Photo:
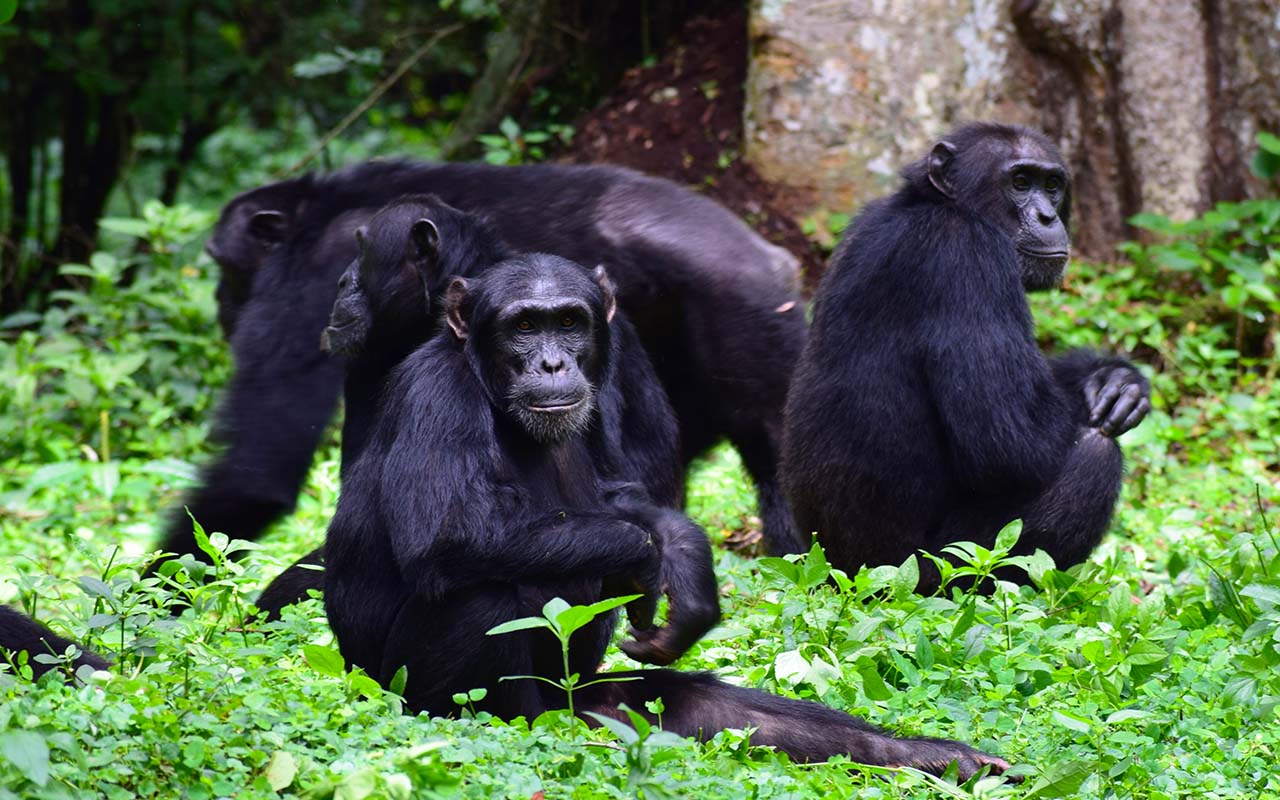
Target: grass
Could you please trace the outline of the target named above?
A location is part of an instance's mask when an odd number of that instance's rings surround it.
[[[343,669],[319,603],[303,604],[271,627],[246,623],[245,610],[271,575],[320,541],[337,494],[337,447],[330,436],[294,513],[240,559],[213,568],[213,581],[186,589],[197,608],[175,620],[154,610],[159,587],[141,577],[162,516],[209,453],[205,440],[212,405],[229,372],[227,353],[215,331],[210,264],[195,255],[208,214],[149,206],[142,224],[116,226],[151,242],[135,283],[122,289],[117,281],[133,258],[102,255],[84,269],[85,287],[45,314],[0,320],[0,600],[24,608],[118,661],[112,673],[81,686],[21,681],[0,667],[0,798],[165,797],[645,797],[1280,797],[1280,730],[1273,719],[1280,694],[1280,551],[1273,529],[1280,413],[1268,351],[1239,345],[1267,338],[1273,317],[1252,315],[1243,338],[1238,318],[1205,293],[1135,256],[1135,265],[1074,265],[1069,289],[1036,298],[1035,310],[1045,341],[1135,351],[1151,368],[1156,411],[1124,440],[1130,472],[1112,533],[1090,561],[1065,573],[1040,563],[1036,588],[1001,585],[993,595],[915,596],[898,568],[882,567],[832,582],[820,550],[795,563],[717,550],[725,620],[677,666],[715,671],[725,680],[825,702],[900,732],[958,738],[1008,758],[1025,780],[1016,787],[988,777],[968,784],[841,763],[796,765],[730,731],[701,746],[642,728],[591,729],[562,713],[504,722],[464,713],[457,721],[404,715],[397,698]],[[721,447],[697,466],[690,478],[689,509],[719,544],[755,530],[753,497],[734,452]],[[970,566],[981,573],[999,563],[1001,553],[973,552]]]

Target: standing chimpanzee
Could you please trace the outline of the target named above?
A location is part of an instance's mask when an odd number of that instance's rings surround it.
[[[604,264],[618,283],[620,302],[631,318],[677,413],[685,463],[726,435],[738,449],[757,486],[766,541],[773,554],[799,550],[801,544],[775,473],[787,384],[805,339],[805,322],[796,291],[795,259],[755,234],[721,205],[672,183],[614,167],[542,165],[503,168],[488,165],[370,162],[324,176],[307,176],[252,190],[228,204],[209,243],[209,253],[225,267],[219,317],[235,328],[230,342],[237,366],[219,412],[218,436],[228,445],[184,502],[206,529],[251,539],[293,506],[326,423],[335,410],[343,373],[342,363],[325,357],[314,346],[333,304],[338,276],[357,254],[352,233],[386,202],[405,194],[429,192],[459,209],[490,215],[502,237],[519,252],[551,252],[586,264]],[[182,511],[171,516],[161,546],[172,553],[196,552],[190,519]]]
[[[485,219],[453,209],[435,197],[418,195],[401,198],[378,211],[366,226],[356,230],[360,254],[343,273],[329,323],[323,333],[323,348],[346,359],[342,464],[344,473],[363,449],[374,420],[382,391],[393,368],[441,327],[443,292],[451,276],[470,277],[513,255]],[[604,431],[612,449],[624,460],[628,476],[644,487],[654,504],[677,509],[683,501],[683,478],[675,417],[633,328],[620,313],[613,326],[617,379],[604,386],[599,399],[610,425]],[[320,551],[315,551],[277,577],[262,593],[256,604],[267,620],[276,618],[283,607],[305,598],[308,590],[322,587]]]
[[[42,663],[34,657],[43,654],[62,656],[70,645],[75,644],[79,652],[72,664],[76,669],[88,665],[97,670],[108,670],[111,664],[100,656],[69,640],[52,633],[49,629],[27,616],[6,606],[0,606],[0,662],[10,658],[16,659],[17,654],[24,651],[28,653],[28,666],[32,669],[33,678],[38,679],[58,665]]]
[[[431,339],[395,369],[363,453],[347,472],[326,545],[325,606],[343,656],[387,686],[401,667],[407,667],[406,701],[409,708],[449,714],[454,693],[482,686],[489,691],[481,707],[500,716],[533,716],[565,703],[562,692],[536,680],[500,680],[515,674],[553,679],[564,674],[559,642],[543,629],[487,637],[486,630],[515,618],[537,614],[553,596],[581,604],[635,591],[646,596],[627,611],[639,637],[623,645],[629,656],[647,663],[670,663],[717,620],[718,606],[709,545],[701,529],[677,511],[656,507],[627,477],[604,435],[609,411],[596,402],[619,376],[611,345],[613,296],[600,268],[593,274],[554,255],[518,256],[472,279],[455,279],[446,292],[446,320],[452,332]],[[619,702],[638,710],[655,697],[664,699],[663,726],[680,734],[706,738],[727,727],[754,727],[753,743],[777,746],[797,759],[820,760],[840,753],[866,763],[916,767],[938,773],[954,760],[965,777],[986,766],[1001,772],[1008,764],[957,742],[929,739],[897,739],[834,709],[721,683],[709,676],[660,669],[611,674],[629,681],[598,684],[575,692],[576,709],[617,716]],[[572,636],[568,669],[592,680],[616,623],[610,614],[592,621]],[[666,626],[652,628],[653,599],[667,594],[671,609]]]
[[[960,128],[905,171],[897,193],[868,205],[846,233],[816,294],[813,328],[788,401],[784,458],[786,487],[801,531],[817,533],[832,562],[850,571],[864,564],[899,564],[918,549],[936,553],[958,539],[990,546],[1002,526],[1020,517],[1024,526],[1018,552],[1044,548],[1063,569],[1086,558],[1107,529],[1122,479],[1122,457],[1115,438],[1138,424],[1150,408],[1147,381],[1129,362],[1079,351],[1046,361],[1037,346],[1025,292],[1057,286],[1068,258],[1069,177],[1061,155],[1043,135],[1021,127],[977,123]],[[939,586],[936,567],[923,563],[920,590],[929,593]]]

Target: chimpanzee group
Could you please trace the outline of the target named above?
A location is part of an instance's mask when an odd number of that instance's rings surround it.
[[[538,613],[553,596],[581,605],[626,594],[630,636],[620,648],[637,662],[661,666],[674,662],[719,620],[718,591],[707,537],[682,511],[684,465],[718,438],[731,439],[756,483],[769,552],[800,552],[815,534],[834,564],[850,571],[968,540],[990,545],[1003,525],[1022,518],[1021,551],[1046,550],[1063,569],[1086,558],[1108,527],[1123,476],[1118,436],[1138,424],[1150,408],[1147,381],[1124,359],[1077,351],[1047,360],[1039,351],[1025,293],[1058,285],[1069,255],[1070,176],[1062,156],[1043,135],[1021,127],[973,123],[956,130],[904,171],[898,191],[864,209],[845,234],[815,295],[812,329],[806,329],[792,261],[715,203],[663,181],[611,167],[432,165],[388,161],[273,184],[236,197],[225,209],[207,249],[223,268],[218,311],[237,363],[219,418],[226,449],[186,502],[205,527],[252,538],[291,506],[343,386],[342,491],[324,546],[276,579],[257,602],[269,616],[318,588],[343,656],[386,685],[407,668],[404,695],[409,708],[449,714],[454,693],[483,685],[485,710],[507,718],[563,706],[564,694],[540,682],[502,677],[562,675],[560,644],[543,629],[487,637],[501,623]],[[648,668],[576,693],[577,709],[613,716],[661,696],[666,729],[702,738],[725,728],[753,728],[752,739],[808,761],[844,754],[860,762],[941,771],[955,761],[962,776],[1009,766],[956,741],[895,737],[833,709],[722,683],[709,675]],[[570,670],[594,676],[617,622],[605,615],[574,634]],[[0,648],[62,651],[67,643],[6,608],[0,615]],[[191,524],[174,515],[163,543],[168,552],[192,552]],[[924,561],[919,590],[937,591],[940,572]],[[654,619],[661,596],[669,602],[664,622]]]

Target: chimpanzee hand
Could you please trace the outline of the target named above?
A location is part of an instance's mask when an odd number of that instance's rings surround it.
[[[1084,385],[1084,394],[1090,413],[1090,425],[1097,427],[1107,436],[1117,437],[1138,425],[1150,410],[1149,386],[1145,378],[1135,369],[1125,366],[1109,366],[1096,371],[1089,376]]]
[[[662,593],[662,549],[660,539],[645,527],[629,519],[620,526],[628,530],[628,535],[636,534],[645,536],[649,545],[649,554],[641,564],[625,573],[608,578],[602,583],[605,596],[640,594],[641,597],[629,603],[625,607],[630,625],[636,630],[649,630],[653,628],[658,601]]]

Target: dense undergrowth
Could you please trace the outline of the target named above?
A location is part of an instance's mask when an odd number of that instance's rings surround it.
[[[146,256],[98,255],[82,268],[83,290],[62,293],[57,309],[0,321],[0,600],[26,609],[116,660],[116,667],[81,686],[28,683],[0,666],[0,798],[163,797],[718,797],[1280,797],[1274,765],[1280,758],[1280,554],[1269,522],[1276,500],[1280,402],[1273,389],[1280,202],[1224,207],[1191,226],[1143,219],[1173,238],[1129,252],[1125,265],[1074,265],[1066,289],[1033,300],[1045,344],[1121,349],[1144,361],[1152,378],[1155,412],[1124,439],[1130,472],[1112,534],[1090,562],[1064,573],[1036,560],[1036,588],[1000,584],[992,595],[912,595],[914,563],[834,578],[818,549],[800,561],[748,560],[718,549],[725,621],[678,666],[714,670],[726,680],[826,702],[906,733],[948,736],[972,742],[1017,764],[1021,786],[986,777],[968,785],[840,763],[796,765],[730,731],[701,746],[652,731],[588,729],[565,714],[506,722],[470,716],[452,721],[408,716],[368,679],[344,672],[318,602],[304,604],[270,627],[245,621],[254,593],[282,566],[320,541],[337,493],[337,449],[332,439],[321,451],[298,509],[255,548],[212,535],[214,547],[249,552],[211,568],[214,581],[172,589],[141,578],[160,517],[206,456],[209,414],[230,365],[214,321],[211,266],[196,250],[210,214],[148,205],[144,219],[107,222],[112,230],[144,239]],[[753,497],[732,451],[722,448],[693,472],[689,508],[718,542],[755,527]],[[175,620],[155,609],[156,594],[186,593],[196,609]],[[968,570],[988,573],[1001,554],[970,550]]]

